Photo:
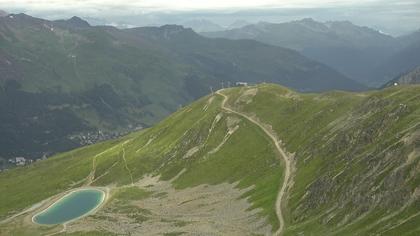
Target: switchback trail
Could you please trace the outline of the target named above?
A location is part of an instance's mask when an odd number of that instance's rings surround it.
[[[272,140],[276,148],[283,160],[285,164],[285,169],[284,180],[277,196],[275,208],[276,214],[278,218],[279,222],[279,228],[274,235],[282,235],[284,228],[285,223],[283,214],[282,209],[282,203],[285,197],[286,190],[289,184],[291,177],[291,159],[281,147],[280,148],[279,142],[275,136],[260,122],[251,117],[244,113],[237,111],[231,109],[225,106],[225,104],[228,99],[228,97],[219,91],[215,92],[224,98],[221,105],[221,108],[227,111],[238,115],[246,119],[256,125],[263,130],[266,135]]]

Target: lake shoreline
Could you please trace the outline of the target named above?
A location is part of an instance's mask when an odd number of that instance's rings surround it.
[[[42,207],[32,215],[31,220],[32,223],[37,225],[44,226],[65,225],[69,223],[73,222],[87,216],[95,213],[100,207],[104,205],[107,200],[109,196],[109,188],[105,187],[89,187],[85,186],[78,188],[69,190],[62,193],[58,194],[58,196],[52,197],[44,207]],[[60,223],[52,224],[48,224],[40,223],[36,222],[35,217],[43,213],[60,202],[62,200],[70,195],[85,190],[94,190],[99,191],[102,193],[101,198],[98,204],[93,208],[87,212],[77,217],[67,221]]]

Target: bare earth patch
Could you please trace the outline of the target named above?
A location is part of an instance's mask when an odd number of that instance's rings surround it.
[[[158,181],[158,177],[146,177],[134,185],[153,193],[145,199],[133,200],[124,203],[125,205],[114,205],[113,200],[94,215],[80,220],[71,224],[67,225],[67,232],[102,230],[127,235],[163,235],[171,233],[183,233],[183,235],[250,235],[254,234],[271,235],[271,227],[267,220],[261,217],[258,209],[250,210],[251,204],[246,200],[240,197],[251,188],[239,190],[235,188],[236,184],[205,185],[184,189],[175,189],[169,181]],[[120,211],[126,207],[128,211]]]

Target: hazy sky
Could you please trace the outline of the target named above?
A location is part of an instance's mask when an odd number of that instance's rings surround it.
[[[281,8],[318,7],[346,6],[353,5],[363,5],[382,2],[390,2],[385,0],[315,0],[317,1],[309,0],[125,0],[121,1],[113,0],[0,0],[0,3],[7,8],[24,8],[30,10],[51,10],[73,9],[97,11],[125,9],[150,11],[165,10],[217,10],[255,8],[255,7],[262,8],[272,7]],[[406,4],[413,1],[392,1],[401,4]]]
[[[310,17],[320,20],[349,20],[358,24],[365,25],[393,34],[400,34],[420,29],[420,0],[294,0],[0,0],[0,9],[15,13],[23,12],[32,15],[49,19],[65,18],[77,15],[101,23],[123,24],[140,26],[145,25],[156,25],[170,23],[181,23],[185,21],[197,19],[207,19],[226,26],[236,20],[245,20],[251,22],[266,21],[279,22]]]

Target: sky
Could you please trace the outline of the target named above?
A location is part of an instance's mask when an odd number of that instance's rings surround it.
[[[420,0],[293,0],[119,0],[0,0],[0,9],[13,13],[24,13],[35,16],[50,19],[68,18],[74,15],[86,18],[91,22],[101,24],[128,25],[132,26],[157,25],[172,23],[182,24],[182,22],[201,19],[209,20],[221,25],[226,26],[237,20],[247,21],[251,23],[262,21],[281,22],[310,17],[321,21],[336,20],[347,20],[374,28],[390,34],[397,35],[420,29]]]
[[[387,1],[369,0],[319,0],[315,1],[311,0],[126,0],[122,1],[110,0],[0,0],[1,5],[11,8],[22,8],[34,11],[39,10],[54,10],[73,9],[97,11],[116,10],[120,9],[131,10],[136,9],[149,12],[152,11],[174,11],[197,10],[224,10],[241,9],[274,7],[279,8],[325,7],[357,5],[364,5],[377,2],[385,2]],[[401,2],[411,2],[409,1],[398,1]]]

